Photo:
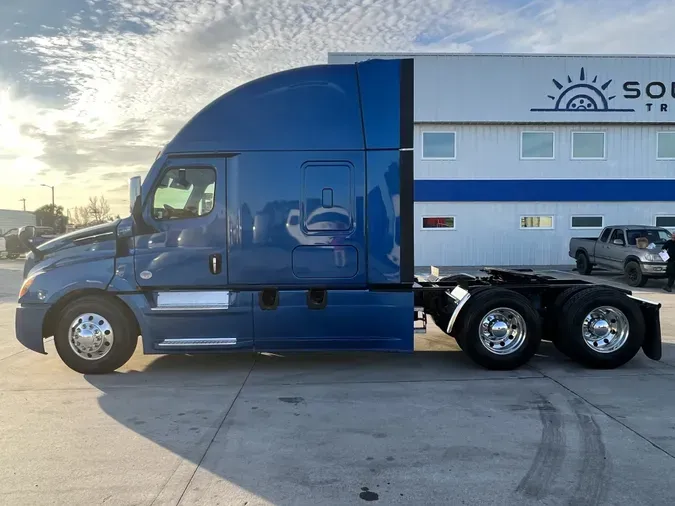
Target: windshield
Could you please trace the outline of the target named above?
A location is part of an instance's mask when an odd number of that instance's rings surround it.
[[[632,229],[626,231],[627,239],[629,245],[636,245],[639,238],[643,238],[647,239],[648,243],[662,244],[671,238],[671,233],[665,229]]]

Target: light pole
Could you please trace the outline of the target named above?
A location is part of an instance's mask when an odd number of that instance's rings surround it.
[[[51,185],[43,184],[40,185],[42,186],[50,188],[51,188],[52,196],[52,215],[53,219],[52,226],[56,228],[56,220],[55,203],[55,199],[54,192],[55,186]]]
[[[25,213],[26,209],[26,200],[27,199],[23,198],[18,200],[23,203],[23,210]]]

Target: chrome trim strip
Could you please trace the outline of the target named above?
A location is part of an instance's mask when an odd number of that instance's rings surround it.
[[[399,148],[400,151],[403,152],[413,151],[415,149],[413,148]]]
[[[159,347],[190,347],[213,346],[228,346],[237,344],[237,338],[170,338],[156,344]]]
[[[160,292],[156,293],[156,306],[152,308],[155,311],[187,311],[224,310],[229,308],[230,296],[230,291],[214,291],[182,291]]]
[[[225,310],[229,309],[229,305],[219,305],[199,306],[195,305],[193,306],[188,305],[184,306],[172,306],[154,307],[150,309],[154,312],[179,311],[212,311]]]
[[[458,302],[456,307],[452,314],[445,333],[450,334],[455,323],[463,306],[467,303],[471,296],[469,292],[458,286],[451,291],[453,292],[446,291],[447,295]]]

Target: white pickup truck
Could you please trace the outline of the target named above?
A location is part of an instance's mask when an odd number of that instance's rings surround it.
[[[595,266],[613,270],[620,270],[625,274],[627,283],[631,286],[638,287],[644,286],[650,278],[664,278],[666,274],[666,264],[659,255],[662,245],[671,237],[671,233],[666,229],[659,227],[635,225],[617,225],[604,228],[598,238],[571,238],[569,248],[569,255],[575,258],[578,272],[585,275],[590,274]]]

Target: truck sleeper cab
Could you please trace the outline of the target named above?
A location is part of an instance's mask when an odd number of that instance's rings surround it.
[[[43,339],[53,335],[58,354],[69,367],[82,373],[106,373],[121,367],[133,354],[140,336],[146,354],[243,351],[342,350],[414,351],[414,328],[424,332],[428,314],[476,363],[491,369],[512,369],[525,363],[536,352],[543,335],[567,355],[590,366],[615,367],[631,359],[642,348],[650,358],[660,359],[659,305],[633,298],[630,293],[580,282],[564,282],[524,272],[490,269],[483,278],[415,279],[413,251],[413,61],[391,59],[344,65],[320,65],[289,70],[254,80],[221,96],[192,118],[158,156],[141,185],[139,178],[130,181],[131,215],[119,221],[67,234],[37,246],[31,243],[32,228],[24,228],[19,235],[31,252],[26,261],[16,316],[16,337],[28,348],[45,354]]]

